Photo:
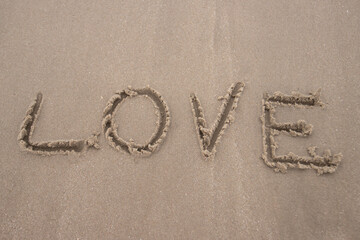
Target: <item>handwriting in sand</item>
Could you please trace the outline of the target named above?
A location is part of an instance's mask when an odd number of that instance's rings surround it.
[[[149,156],[157,150],[165,139],[170,126],[170,111],[165,101],[159,92],[148,86],[137,90],[131,87],[117,93],[108,101],[103,114],[102,128],[106,139],[113,148],[128,154],[140,156]],[[305,95],[296,92],[289,96],[279,92],[264,95],[262,107],[263,115],[261,116],[263,141],[263,151],[262,158],[267,166],[271,167],[277,172],[286,172],[288,168],[309,169],[315,169],[319,175],[326,173],[334,173],[341,161],[342,153],[332,154],[330,150],[326,150],[321,156],[316,153],[317,146],[308,147],[308,156],[299,156],[291,152],[285,155],[275,155],[278,145],[275,141],[275,136],[282,134],[288,134],[294,137],[306,137],[311,135],[313,126],[302,120],[291,123],[278,123],[275,118],[275,108],[280,107],[303,107],[310,108],[323,106],[320,100],[320,89],[316,93]],[[233,114],[236,109],[241,94],[245,86],[241,81],[232,84],[225,95],[218,98],[223,102],[216,120],[212,126],[208,127],[204,115],[204,111],[197,96],[193,92],[190,96],[190,102],[194,118],[194,122],[202,156],[207,160],[214,159],[217,144],[227,128],[234,120]],[[141,145],[136,143],[132,140],[126,141],[117,134],[117,126],[114,119],[114,115],[121,102],[136,97],[145,97],[152,101],[158,118],[156,131],[146,143]],[[35,124],[40,112],[43,99],[43,95],[39,93],[29,107],[21,126],[18,141],[21,148],[32,153],[44,155],[80,153],[90,148],[99,149],[98,137],[101,133],[94,133],[86,139],[74,140],[64,140],[37,142],[32,142],[31,138],[35,128]]]

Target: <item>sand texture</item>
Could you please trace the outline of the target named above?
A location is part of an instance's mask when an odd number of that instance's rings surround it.
[[[148,156],[152,154],[159,146],[163,141],[166,136],[168,130],[170,125],[170,115],[169,110],[167,105],[160,94],[156,91],[148,86],[148,87],[141,89],[134,89],[130,87],[125,90],[116,93],[109,101],[104,111],[104,115],[102,125],[104,134],[108,141],[111,146],[120,151],[124,151],[130,154],[142,156]],[[133,139],[126,141],[117,135],[118,127],[115,123],[114,118],[116,111],[116,107],[128,97],[132,98],[137,96],[143,96],[151,99],[153,103],[156,110],[156,114],[159,118],[156,124],[157,125],[156,130],[152,137],[146,144],[142,145],[136,144]]]
[[[72,140],[66,141],[66,140],[43,142],[35,143],[31,142],[31,137],[34,131],[35,127],[35,122],[38,117],[40,110],[43,97],[41,93],[38,93],[36,98],[27,111],[24,119],[21,126],[18,138],[19,145],[21,149],[26,150],[33,153],[42,155],[61,154],[65,154],[73,152],[79,152],[83,151],[87,147],[93,147],[99,149],[98,139],[96,138],[101,134],[94,134],[86,140]]]
[[[322,156],[316,154],[317,146],[312,146],[308,148],[308,152],[309,156],[299,156],[291,152],[286,155],[276,156],[276,149],[279,147],[275,140],[275,136],[281,133],[286,133],[294,137],[299,136],[305,137],[310,135],[312,133],[313,125],[307,123],[303,120],[291,123],[277,123],[275,117],[274,118],[276,105],[284,106],[306,107],[323,106],[323,104],[320,100],[320,89],[314,94],[304,95],[300,93],[294,92],[290,95],[286,95],[280,92],[276,92],[271,96],[265,95],[263,102],[263,115],[261,116],[263,135],[263,161],[270,167],[274,167],[276,172],[281,172],[285,173],[288,168],[311,169],[310,168],[317,170],[318,175],[325,173],[334,173],[342,159],[342,154],[338,153],[333,155],[332,154],[330,149],[325,150]]]
[[[244,87],[244,83],[238,82],[231,86],[226,95],[218,98],[218,100],[223,100],[220,111],[215,122],[211,128],[207,128],[207,123],[200,102],[194,93],[191,94],[190,99],[191,104],[194,117],[194,122],[196,127],[196,131],[198,136],[202,155],[207,160],[215,158],[216,149],[216,145],[219,141],[225,130],[234,120],[234,114],[240,95]]]
[[[0,6],[0,239],[178,239],[357,240],[360,235],[360,104],[360,2],[356,0],[342,1],[278,0],[228,1],[211,0],[175,1],[104,1],[2,0]]]

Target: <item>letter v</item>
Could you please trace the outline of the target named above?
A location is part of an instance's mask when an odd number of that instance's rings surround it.
[[[216,150],[216,145],[219,141],[227,126],[231,124],[235,120],[232,114],[235,110],[237,106],[237,103],[245,85],[241,82],[238,82],[231,85],[226,95],[217,99],[224,100],[220,109],[220,112],[215,122],[211,128],[207,128],[206,119],[205,121],[203,110],[199,100],[193,92],[190,96],[190,100],[194,117],[194,120],[201,149],[202,155],[206,160],[211,159],[215,156]]]

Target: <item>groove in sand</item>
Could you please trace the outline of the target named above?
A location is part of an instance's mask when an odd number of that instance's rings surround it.
[[[141,156],[148,156],[158,149],[161,144],[164,140],[169,129],[170,123],[170,114],[169,109],[166,103],[160,94],[156,91],[148,86],[141,89],[134,89],[131,87],[115,94],[108,102],[105,108],[103,115],[102,127],[106,138],[111,146],[118,150],[124,151],[130,154],[135,154]],[[116,111],[117,106],[126,99],[131,98],[137,96],[144,96],[149,98],[153,103],[157,114],[159,119],[158,119],[156,131],[151,137],[144,145],[140,145],[131,140],[126,141],[120,137],[117,133],[117,127],[114,120],[114,115]]]
[[[275,172],[285,173],[288,168],[311,169],[315,169],[319,175],[326,173],[334,173],[341,161],[342,157],[342,153],[332,154],[330,150],[325,150],[322,156],[316,153],[317,147],[309,147],[308,152],[309,156],[299,156],[291,152],[286,155],[276,156],[276,149],[279,147],[275,141],[275,136],[281,133],[287,133],[294,137],[300,136],[305,137],[311,135],[313,126],[307,123],[303,120],[293,123],[277,123],[274,116],[276,106],[289,106],[306,107],[323,106],[320,100],[320,89],[315,93],[310,93],[309,95],[305,95],[295,92],[290,95],[286,95],[282,93],[278,92],[271,96],[265,94],[263,101],[263,114],[261,118],[262,123],[263,145],[263,151],[262,158],[267,166],[274,168]]]
[[[26,113],[26,115],[21,125],[20,132],[18,136],[18,141],[21,148],[32,153],[43,155],[66,154],[71,152],[75,152],[79,153],[86,149],[91,147],[99,150],[98,138],[99,134],[100,133],[94,134],[87,139],[83,140],[61,140],[57,141],[37,142],[32,142],[31,138],[35,128],[35,123],[39,115],[43,99],[42,93],[38,93],[36,98],[32,104],[29,107]]]
[[[202,154],[205,159],[210,159],[214,157],[216,152],[216,145],[219,141],[225,130],[234,120],[233,113],[236,109],[239,98],[244,88],[244,83],[240,82],[232,84],[227,93],[224,97],[220,97],[219,100],[223,100],[223,103],[220,109],[220,111],[214,124],[211,128],[207,128],[207,125],[201,105],[199,100],[193,92],[190,96],[190,101],[192,108],[194,119],[195,124]]]

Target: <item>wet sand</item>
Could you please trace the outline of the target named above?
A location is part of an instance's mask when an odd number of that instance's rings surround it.
[[[0,2],[0,127],[0,239],[340,239],[356,239],[360,234],[360,153],[359,107],[360,43],[359,2],[307,1],[193,1],[19,1]],[[320,88],[319,100],[314,97]],[[271,110],[276,104],[276,113]]]

